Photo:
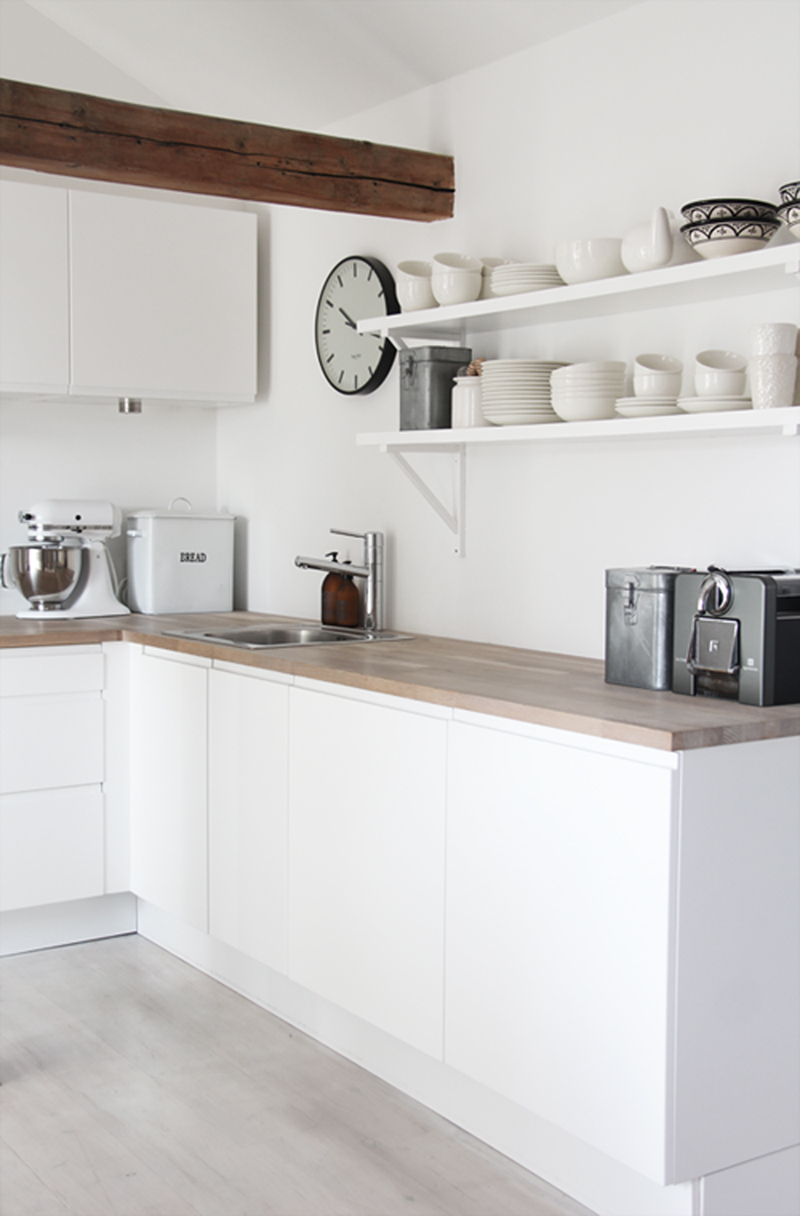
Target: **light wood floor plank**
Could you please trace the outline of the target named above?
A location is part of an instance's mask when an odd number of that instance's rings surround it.
[[[392,1216],[412,1210],[418,1216],[591,1216],[588,1210],[384,1083],[136,935],[0,959],[0,1133],[4,1153],[0,1189],[1,1216],[303,1216]]]

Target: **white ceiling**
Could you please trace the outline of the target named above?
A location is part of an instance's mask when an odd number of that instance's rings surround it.
[[[302,129],[319,129],[417,89],[509,55],[620,11],[643,0],[26,0],[32,8],[159,97],[167,107]]]

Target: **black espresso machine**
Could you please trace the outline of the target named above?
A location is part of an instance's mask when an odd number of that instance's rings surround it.
[[[800,571],[727,571],[711,566],[707,572],[680,573],[675,582],[673,674],[672,690],[677,693],[724,697],[752,705],[765,706],[800,702]]]

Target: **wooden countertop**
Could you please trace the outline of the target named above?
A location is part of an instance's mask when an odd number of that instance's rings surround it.
[[[165,636],[166,630],[198,630],[235,624],[285,622],[288,618],[241,612],[229,614],[144,615],[43,622],[0,616],[0,648],[97,643],[122,640],[348,686],[668,751],[684,750],[800,734],[800,705],[759,708],[721,700],[647,691],[605,684],[602,661],[509,647],[422,636],[392,642],[299,647],[255,652]]]

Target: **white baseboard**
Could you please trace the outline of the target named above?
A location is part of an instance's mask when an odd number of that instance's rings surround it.
[[[137,900],[131,893],[126,892],[80,900],[2,912],[0,916],[0,956],[10,955],[107,937],[133,933],[137,931]]]
[[[663,1187],[437,1060],[405,1044],[303,988],[282,975],[140,900],[138,921],[139,933],[402,1091],[518,1163],[602,1216],[697,1216],[697,1185],[691,1182]]]

